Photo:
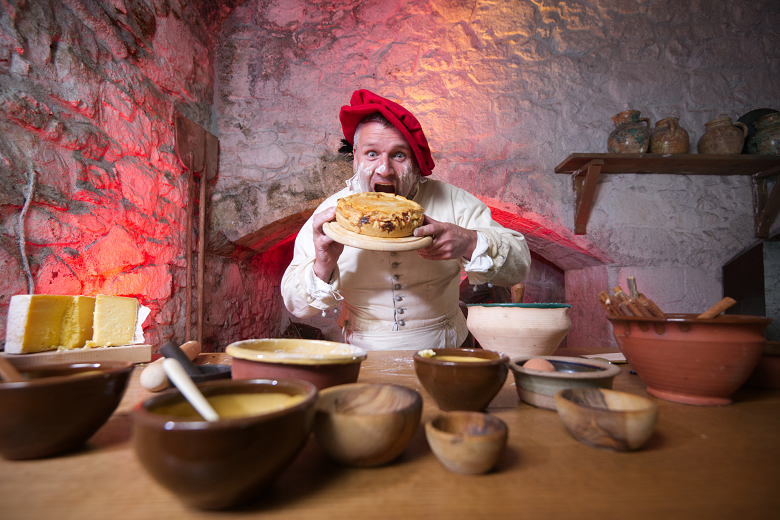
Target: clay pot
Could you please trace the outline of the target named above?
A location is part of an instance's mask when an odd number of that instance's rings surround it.
[[[610,134],[608,140],[608,153],[644,153],[648,150],[650,143],[649,127],[650,123],[650,118],[640,118],[640,111],[634,110],[628,110],[619,113],[612,117],[616,127]]]
[[[780,113],[772,113],[761,117],[754,122],[756,130],[756,134],[749,139],[748,146],[748,153],[755,154],[776,155],[780,155]]]
[[[733,122],[729,116],[722,115],[715,119],[705,123],[706,131],[699,140],[697,146],[699,154],[740,154],[743,148],[745,138],[748,133],[748,128],[744,123],[738,122]]]
[[[710,319],[698,319],[695,314],[667,314],[665,318],[612,316],[606,318],[612,323],[614,336],[627,361],[645,383],[649,394],[664,400],[693,405],[726,405],[731,403],[731,396],[750,376],[760,360],[765,343],[764,330],[772,320],[766,317],[735,315],[723,315]]]
[[[506,304],[468,304],[467,323],[469,330],[483,348],[503,352],[511,357],[527,355],[532,356],[543,356],[550,355],[554,352],[571,329],[571,321],[569,315],[570,305],[554,303],[510,303]]]
[[[689,134],[685,129],[679,126],[679,118],[675,117],[668,117],[657,122],[650,140],[650,153],[665,154],[683,154],[689,152]]]

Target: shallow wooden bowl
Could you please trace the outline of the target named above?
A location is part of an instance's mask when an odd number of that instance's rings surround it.
[[[556,401],[554,397],[557,391],[567,388],[589,387],[612,388],[613,379],[620,373],[620,368],[605,361],[573,357],[559,356],[537,356],[553,364],[555,371],[551,372],[524,368],[525,362],[536,356],[525,356],[511,359],[509,366],[513,373],[516,383],[516,391],[522,401],[537,407],[552,410],[556,410]]]
[[[658,410],[657,404],[644,397],[628,393],[598,388],[573,388],[559,391],[555,396],[558,414],[571,434],[583,443],[593,446],[607,448],[618,451],[627,451],[639,449],[652,435],[657,420]]]
[[[314,430],[316,439],[331,458],[345,465],[365,467],[380,465],[391,461],[401,454],[411,441],[419,425],[422,409],[422,398],[417,391],[399,385],[355,383],[328,388],[322,391],[318,402]]]
[[[458,411],[456,412],[446,412],[439,415],[425,425],[426,436],[431,449],[442,465],[450,471],[466,474],[480,474],[490,471],[498,461],[505,447],[509,429],[501,419],[486,413]]]

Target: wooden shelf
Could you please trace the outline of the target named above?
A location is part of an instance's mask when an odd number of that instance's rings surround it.
[[[634,154],[576,153],[570,155],[554,169],[556,174],[572,174],[576,198],[575,207],[575,234],[585,234],[599,174],[670,174],[693,175],[750,175],[752,179],[756,237],[767,237],[771,226],[780,211],[780,182],[776,182],[769,193],[769,179],[780,174],[780,156],[761,155],[647,154]]]

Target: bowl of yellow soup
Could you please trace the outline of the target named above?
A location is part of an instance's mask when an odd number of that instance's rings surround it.
[[[296,379],[311,382],[320,390],[332,386],[357,382],[362,361],[367,357],[366,351],[358,347],[338,342],[293,338],[266,338],[264,339],[252,339],[235,342],[227,346],[226,353],[232,357],[232,379],[239,379]]]
[[[133,440],[135,451],[142,465],[156,481],[188,505],[201,509],[225,509],[248,502],[269,486],[289,465],[303,447],[312,429],[318,392],[315,386],[305,381],[289,380],[221,380],[202,383],[197,386],[221,418],[216,422],[206,422],[176,389],[167,390],[136,405],[133,411]]]
[[[445,348],[419,351],[413,355],[416,374],[427,393],[431,396],[441,410],[453,410],[480,411],[487,407],[502,387],[507,377],[509,357],[502,353],[480,349]]]

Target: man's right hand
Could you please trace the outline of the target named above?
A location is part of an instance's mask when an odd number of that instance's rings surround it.
[[[315,254],[315,262],[313,267],[315,275],[326,283],[329,283],[338,260],[343,250],[344,245],[334,241],[323,232],[323,224],[334,220],[336,208],[331,207],[313,216],[313,239]]]

